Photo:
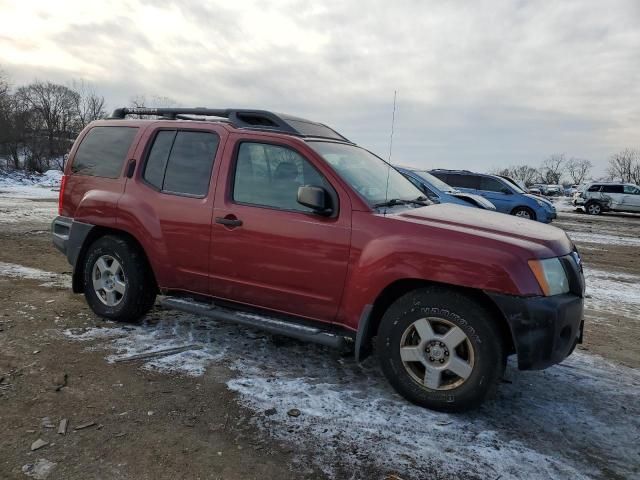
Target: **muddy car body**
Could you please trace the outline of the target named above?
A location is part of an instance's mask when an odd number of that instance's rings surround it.
[[[498,385],[508,355],[516,353],[520,369],[544,368],[564,359],[581,340],[584,284],[579,255],[569,238],[560,229],[492,212],[444,204],[429,204],[408,180],[379,158],[322,124],[263,111],[178,109],[136,110],[117,109],[113,119],[91,123],[77,138],[69,158],[60,195],[60,213],[52,225],[54,242],[73,266],[73,290],[84,293],[90,306],[99,316],[124,321],[137,320],[150,309],[159,293],[165,306],[354,351],[359,360],[367,356],[374,345],[386,377],[408,400],[434,409],[458,411],[479,405]],[[126,119],[131,112],[165,116],[155,120]]]

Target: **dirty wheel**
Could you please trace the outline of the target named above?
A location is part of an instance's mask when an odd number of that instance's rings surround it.
[[[384,315],[378,332],[377,347],[383,371],[390,382],[399,393],[412,402],[435,410],[448,411],[461,411],[476,407],[494,392],[504,371],[505,361],[502,335],[496,320],[484,306],[460,293],[440,287],[430,287],[412,292],[398,299]]]
[[[516,207],[511,213],[515,216],[530,220],[535,220],[536,218],[535,213],[530,209],[526,207]]]
[[[602,212],[602,208],[600,204],[596,202],[590,202],[586,204],[585,208],[587,213],[591,215],[600,215]]]
[[[139,250],[121,237],[108,235],[98,239],[89,247],[84,259],[83,271],[84,275],[84,291],[88,304],[97,315],[119,321],[135,321],[149,311],[155,301],[156,293],[155,281],[145,259]]]

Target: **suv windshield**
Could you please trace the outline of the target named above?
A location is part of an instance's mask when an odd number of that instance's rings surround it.
[[[427,182],[432,185],[436,188],[441,191],[448,192],[452,192],[456,190],[456,189],[446,183],[433,175],[426,171],[413,170],[412,172],[417,176],[423,179]]]
[[[408,201],[423,197],[422,193],[408,180],[400,173],[383,160],[365,149],[352,145],[337,143],[314,141],[308,141],[309,145],[322,156],[341,177],[346,181],[372,206],[393,199]]]

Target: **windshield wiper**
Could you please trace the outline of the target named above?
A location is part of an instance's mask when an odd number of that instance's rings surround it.
[[[374,204],[374,208],[389,207],[393,206],[402,205],[413,204],[423,206],[430,205],[427,198],[422,196],[420,196],[414,199],[405,199],[393,198],[386,201]]]

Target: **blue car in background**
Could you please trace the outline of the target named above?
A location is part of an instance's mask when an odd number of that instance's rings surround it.
[[[438,169],[430,172],[439,179],[450,185],[463,191],[480,195],[493,203],[496,207],[497,211],[528,219],[535,220],[545,223],[550,223],[557,216],[555,207],[550,201],[527,193],[515,183],[495,175],[475,173],[468,171]]]
[[[409,180],[432,201],[438,203],[450,203],[467,206],[471,206],[491,210],[496,210],[496,207],[488,200],[481,196],[461,191],[456,189],[430,174],[429,172],[422,170],[405,167],[394,167],[405,176]]]

